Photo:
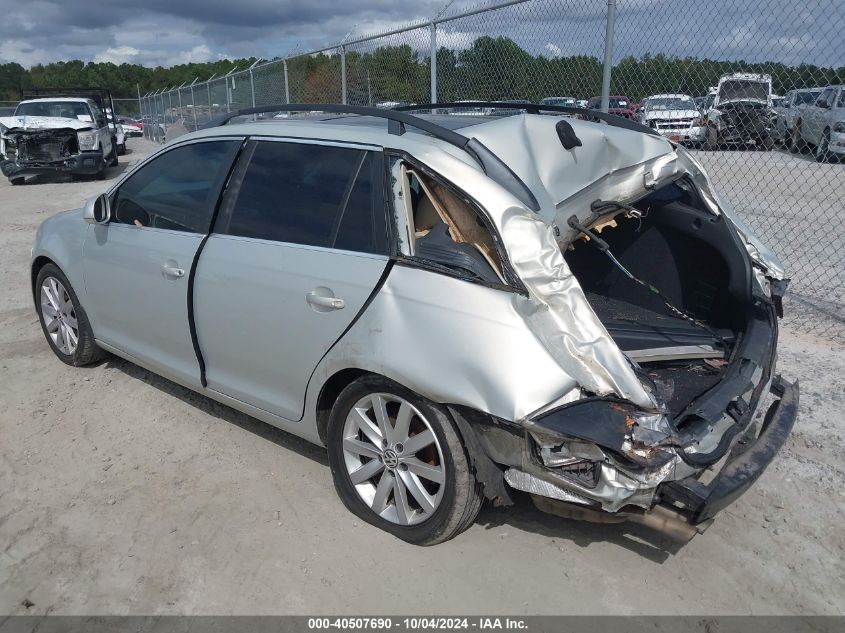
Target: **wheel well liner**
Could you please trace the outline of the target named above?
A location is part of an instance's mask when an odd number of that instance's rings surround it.
[[[35,285],[36,279],[40,271],[45,265],[50,264],[58,265],[54,261],[47,257],[42,255],[37,257],[32,263],[31,268],[31,288],[34,300],[35,298]]]
[[[317,399],[316,410],[316,415],[317,427],[320,440],[325,445],[327,441],[327,429],[330,413],[336,400],[340,394],[349,384],[363,375],[374,374],[365,370],[354,368],[348,368],[339,371],[331,376],[322,386]]]

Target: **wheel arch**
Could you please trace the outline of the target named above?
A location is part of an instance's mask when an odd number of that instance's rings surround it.
[[[325,445],[327,441],[327,430],[330,413],[341,392],[355,380],[365,375],[378,375],[373,372],[357,368],[344,368],[331,375],[321,386],[316,403],[315,416],[318,434],[321,442]]]
[[[33,300],[36,300],[36,281],[39,273],[44,266],[48,264],[52,264],[61,270],[61,267],[52,259],[44,255],[39,255],[32,261],[31,268],[31,282],[30,284],[33,297]]]
[[[455,430],[476,477],[483,487],[485,497],[498,505],[510,505],[512,501],[505,486],[502,471],[487,454],[472,425],[482,424],[489,414],[465,407],[444,403],[438,403],[452,420]],[[316,403],[316,419],[319,438],[323,445],[327,445],[327,428],[331,411],[341,392],[350,384],[363,376],[377,376],[415,393],[416,391],[390,377],[379,373],[358,368],[345,368],[334,373],[322,384]]]

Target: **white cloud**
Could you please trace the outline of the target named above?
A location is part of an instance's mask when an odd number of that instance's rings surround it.
[[[168,60],[168,65],[174,65],[192,63],[199,63],[211,61],[214,59],[226,57],[222,55],[214,55],[209,47],[205,43],[194,47],[189,50],[179,52],[169,55]]]
[[[25,67],[29,67],[41,63],[47,63],[53,60],[53,54],[49,51],[42,49],[32,47],[32,45],[24,41],[17,39],[12,39],[4,40],[0,39],[0,63],[9,61],[18,63]]]
[[[120,46],[109,48],[98,54],[94,57],[94,62],[99,63],[111,62],[118,65],[124,63],[133,63],[140,53],[139,49],[129,46]]]
[[[543,47],[544,51],[548,53],[550,57],[560,57],[563,52],[561,48],[553,43],[549,42]]]

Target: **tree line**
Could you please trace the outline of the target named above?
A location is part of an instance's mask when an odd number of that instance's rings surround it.
[[[531,54],[507,37],[478,37],[470,47],[459,51],[441,47],[437,52],[438,101],[520,99],[535,101],[548,96],[571,96],[584,99],[601,93],[602,65],[600,59],[585,55],[554,57]],[[658,92],[678,92],[695,96],[706,95],[709,87],[716,85],[721,75],[736,71],[771,74],[776,95],[790,89],[840,83],[845,75],[845,66],[834,68],[803,64],[791,67],[777,62],[747,63],[740,61],[700,59],[648,54],[621,59],[613,68],[611,92],[637,100]],[[108,87],[115,98],[135,98],[148,92],[228,73],[232,68],[247,69],[256,59],[250,58],[150,68],[138,64],[88,63],[78,60],[41,64],[26,69],[16,63],[0,64],[0,100],[16,101],[24,88]],[[379,47],[368,53],[347,51],[347,87],[349,103],[373,104],[384,101],[429,102],[430,92],[430,56],[407,45]],[[318,54],[289,60],[289,93],[293,102],[341,101],[340,55]],[[277,64],[254,71],[257,103],[283,102],[285,97],[282,64]],[[242,88],[237,97],[243,102],[247,96]]]

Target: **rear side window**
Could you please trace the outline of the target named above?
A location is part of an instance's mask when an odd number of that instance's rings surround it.
[[[152,160],[132,175],[120,186],[112,203],[114,220],[121,223],[144,227],[151,227],[197,233],[208,232],[221,179],[227,172],[240,141],[212,141],[195,143],[173,149]]]
[[[381,254],[387,253],[386,223],[383,204],[379,202],[381,198],[380,156],[370,151],[310,144],[265,141],[256,143],[245,158],[249,160],[234,203],[226,206],[219,231],[232,235],[314,246]]]

